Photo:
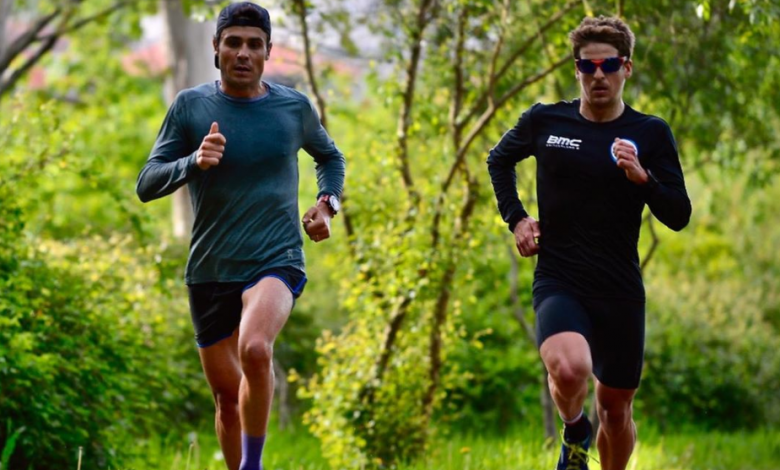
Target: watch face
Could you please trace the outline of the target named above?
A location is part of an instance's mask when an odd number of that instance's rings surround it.
[[[328,200],[330,206],[333,210],[335,212],[339,212],[341,207],[340,206],[340,202],[338,198],[336,197],[331,195]]]

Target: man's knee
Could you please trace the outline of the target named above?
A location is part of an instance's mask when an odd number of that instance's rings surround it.
[[[591,373],[591,366],[589,362],[585,360],[562,357],[558,357],[551,360],[547,367],[551,378],[555,386],[564,390],[577,388],[587,383]]]
[[[598,399],[598,412],[600,423],[604,427],[604,431],[609,434],[613,432],[622,432],[628,428],[632,420],[632,398],[619,397],[621,398]]]
[[[265,339],[258,338],[249,340],[243,343],[239,347],[239,355],[242,369],[246,377],[250,379],[259,373],[267,373],[272,370],[273,352],[273,342]]]
[[[587,382],[592,372],[592,363],[589,346],[586,340],[582,335],[572,332],[565,332],[550,337],[541,344],[540,351],[543,361],[549,373],[552,384],[559,389],[568,390],[573,390],[583,387]]]
[[[231,390],[219,388],[212,390],[218,416],[223,420],[229,420],[232,418],[238,418],[238,407],[239,403],[238,394],[238,390]]]

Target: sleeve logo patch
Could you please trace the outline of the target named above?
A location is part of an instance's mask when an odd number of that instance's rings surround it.
[[[633,141],[629,139],[621,138],[621,140],[627,143],[634,148],[637,157],[639,157],[639,153],[637,144]],[[615,154],[615,142],[613,142],[610,147],[610,155],[613,160],[617,163],[617,158]]]

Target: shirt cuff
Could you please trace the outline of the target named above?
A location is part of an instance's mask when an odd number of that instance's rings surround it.
[[[508,228],[510,232],[514,232],[515,226],[516,228],[517,223],[528,216],[528,214],[525,210],[521,209],[521,210],[515,212],[509,217],[508,224]]]

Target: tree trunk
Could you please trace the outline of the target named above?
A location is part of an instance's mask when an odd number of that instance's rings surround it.
[[[219,78],[219,72],[214,66],[212,39],[216,27],[213,21],[198,23],[185,16],[181,0],[161,0],[161,11],[164,16],[167,27],[166,44],[172,71],[171,75],[166,85],[166,100],[170,105],[179,91]],[[173,194],[173,233],[176,238],[186,238],[191,232],[194,219],[188,188],[184,186]]]
[[[555,408],[550,391],[547,372],[546,369],[542,375],[541,403],[543,415],[543,424],[546,439],[556,442],[557,432]]]
[[[529,341],[536,348],[536,333],[534,327],[529,323],[525,317],[525,309],[520,301],[519,294],[519,263],[512,244],[507,247],[511,267],[510,276],[510,294],[512,301],[514,317],[519,322]],[[547,371],[543,364],[543,371],[540,377],[542,386],[540,396],[540,403],[542,410],[543,426],[546,439],[555,439],[557,435],[556,416],[556,409],[550,393]]]
[[[275,378],[274,382],[275,396],[277,397],[278,411],[278,416],[279,428],[283,430],[286,429],[292,425],[292,421],[291,417],[292,413],[289,401],[289,392],[288,377],[284,367],[275,357],[273,360],[273,367]]]

